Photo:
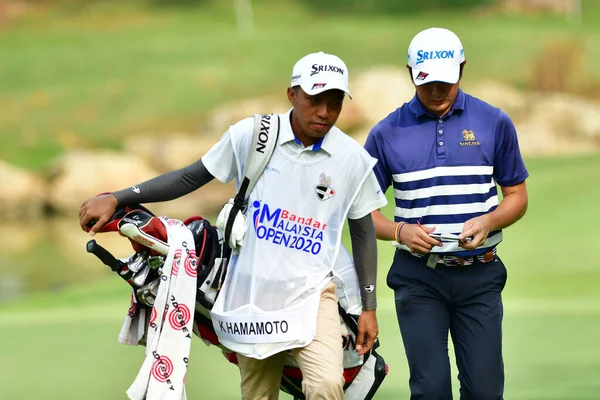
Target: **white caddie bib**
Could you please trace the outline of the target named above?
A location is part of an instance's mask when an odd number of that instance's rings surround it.
[[[312,341],[316,332],[316,317],[322,288],[333,276],[332,272],[340,247],[342,229],[351,205],[376,161],[354,141],[335,127],[327,134],[335,136],[336,150],[333,154],[318,154],[309,162],[300,162],[277,147],[267,167],[251,193],[248,204],[246,233],[241,253],[232,257],[223,287],[211,312],[213,325],[221,343],[230,349],[250,357],[263,358],[287,349],[305,346]],[[239,171],[243,171],[244,161],[247,157],[252,132],[247,129],[237,129],[233,126],[230,131]]]

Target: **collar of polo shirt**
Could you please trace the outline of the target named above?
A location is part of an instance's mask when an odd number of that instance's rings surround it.
[[[430,113],[423,105],[416,94],[415,95],[409,104],[409,109],[419,118],[426,116],[430,116],[434,119],[438,119],[440,117]],[[463,91],[459,88],[456,98],[449,111],[444,117],[451,115],[457,111],[463,112],[465,105],[465,95]]]

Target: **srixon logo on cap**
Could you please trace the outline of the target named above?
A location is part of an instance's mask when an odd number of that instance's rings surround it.
[[[455,50],[441,50],[429,51],[419,50],[417,53],[417,59],[416,64],[422,63],[426,60],[445,59],[450,58],[454,58]]]
[[[311,72],[311,76],[312,76],[321,72],[331,72],[338,73],[342,75],[345,73],[344,69],[334,65],[325,65],[313,64],[312,67]]]

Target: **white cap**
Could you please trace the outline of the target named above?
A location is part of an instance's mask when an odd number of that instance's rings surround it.
[[[338,89],[344,91],[351,98],[350,92],[348,88],[348,70],[346,64],[338,57],[334,55],[321,52],[308,54],[302,58],[294,65],[290,85],[292,87],[299,85],[306,94],[311,95],[315,95],[324,91],[334,89]]]
[[[441,28],[431,28],[420,32],[414,37],[409,46],[408,53],[408,64],[412,69],[412,73],[414,84],[418,86],[432,82],[443,82],[453,84],[458,83],[460,72],[460,64],[465,61],[463,45],[457,35],[449,30]]]

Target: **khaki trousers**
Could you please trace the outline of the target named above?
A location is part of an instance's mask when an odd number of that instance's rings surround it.
[[[315,338],[307,347],[292,350],[293,355],[299,366],[302,373],[302,390],[307,400],[343,400],[344,396],[343,387],[344,383],[343,372],[343,351],[341,343],[341,331],[336,292],[336,286],[333,282],[329,282],[322,291],[317,317],[317,326]],[[262,360],[246,357],[238,354],[238,358],[241,377],[242,400],[277,400],[279,396],[280,384],[285,356],[283,352]]]

